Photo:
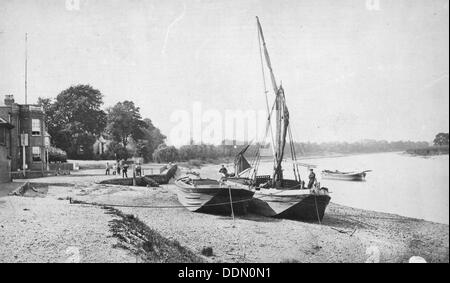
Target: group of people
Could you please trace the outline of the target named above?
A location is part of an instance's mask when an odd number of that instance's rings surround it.
[[[128,178],[128,170],[129,166],[123,159],[119,161],[118,161],[112,165],[108,162],[106,164],[106,170],[105,175],[110,175],[112,169],[112,175],[116,175],[120,176],[122,172],[122,178]],[[135,167],[135,175],[138,176],[142,176],[142,171],[141,166],[138,162]]]

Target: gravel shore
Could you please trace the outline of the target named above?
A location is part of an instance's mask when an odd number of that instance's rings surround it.
[[[189,252],[198,255],[202,261],[220,262],[407,262],[413,256],[420,256],[428,262],[449,262],[449,229],[447,225],[393,215],[351,208],[331,203],[321,224],[269,218],[253,215],[232,219],[231,217],[193,213],[179,206],[174,185],[166,185],[156,188],[99,185],[93,183],[109,177],[101,175],[102,171],[89,170],[72,175],[42,178],[28,181],[40,184],[37,191],[24,196],[7,196],[4,192],[11,189],[0,184],[0,262],[63,262],[76,260],[79,254],[79,262],[120,262],[153,261],[148,258],[137,258],[135,253],[120,247],[118,239],[114,237],[109,224],[115,217],[100,206],[83,204],[70,204],[69,200],[110,205],[145,206],[141,207],[113,207],[125,214],[131,214],[147,227],[169,241],[178,243]],[[211,246],[213,256],[202,256],[200,251]]]

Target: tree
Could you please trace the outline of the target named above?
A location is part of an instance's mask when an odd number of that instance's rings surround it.
[[[67,160],[67,153],[62,150],[54,147],[50,147],[48,152],[49,162],[66,162]]]
[[[153,153],[159,145],[164,144],[165,140],[166,140],[166,136],[162,134],[160,130],[154,126],[151,120],[146,118],[144,121],[148,127],[140,129],[144,132],[144,138],[140,140],[137,144],[136,156],[143,157],[146,162],[150,161],[153,157]]]
[[[39,98],[38,102],[44,108],[48,130],[53,142],[55,146],[66,151],[69,158],[91,158],[93,154],[92,151],[92,145],[95,140],[103,131],[106,125],[106,113],[100,108],[103,104],[103,96],[99,90],[95,89],[89,85],[78,85],[72,86],[58,94],[54,103],[51,99],[45,98]]]
[[[438,146],[442,146],[449,145],[449,133],[438,133],[435,137],[434,142],[433,140],[434,145]]]
[[[121,144],[113,141],[113,142],[110,143],[107,150],[107,154],[111,159],[120,160],[122,159],[127,160],[130,156],[130,155],[127,149]]]
[[[140,139],[144,138],[145,134],[143,130],[148,128],[148,125],[143,121],[139,112],[139,107],[136,107],[133,102],[129,101],[123,101],[125,102],[120,102],[115,105],[107,110],[107,124],[106,131],[114,141],[121,143],[125,148],[128,143],[128,139],[131,138],[136,142]]]
[[[54,115],[55,110],[54,103],[53,105],[53,100],[50,98],[43,98],[39,97],[38,100],[38,105],[39,105],[43,108],[45,115],[45,124],[47,127],[48,128],[53,126],[54,124],[54,119],[55,113]]]
[[[179,157],[178,151],[174,146],[170,146],[168,148],[165,144],[161,144],[155,151],[153,154],[153,160],[159,163],[164,163],[176,161],[180,158]]]

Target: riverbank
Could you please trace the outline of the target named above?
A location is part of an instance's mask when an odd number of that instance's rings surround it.
[[[423,156],[427,156],[444,155],[448,155],[449,153],[449,146],[429,146],[431,147],[427,147],[415,149],[410,149],[405,152],[412,155]]]
[[[256,215],[248,215],[234,220],[230,217],[193,213],[179,206],[174,185],[165,185],[159,188],[153,188],[99,185],[93,182],[107,178],[101,170],[78,171],[72,175],[42,178],[29,181],[40,183],[37,189],[43,193],[20,196],[4,196],[0,198],[0,262],[61,262],[76,259],[78,253],[80,262],[152,262],[187,261],[222,262],[363,262],[367,261],[392,262],[407,262],[411,256],[420,256],[429,262],[449,262],[449,227],[446,225],[389,214],[356,209],[331,203],[321,224],[269,218]],[[119,213],[114,213],[100,205],[89,205],[85,203],[124,205],[129,207],[114,207]],[[114,229],[113,223],[121,223],[121,229]],[[179,254],[170,258],[166,252]],[[153,245],[144,244],[156,238]],[[137,221],[123,221],[128,217]],[[213,251],[209,257],[205,250]]]

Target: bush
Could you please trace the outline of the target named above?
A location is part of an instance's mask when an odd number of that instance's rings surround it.
[[[67,162],[67,156],[66,152],[58,148],[54,147],[50,147],[48,153],[49,162]]]

